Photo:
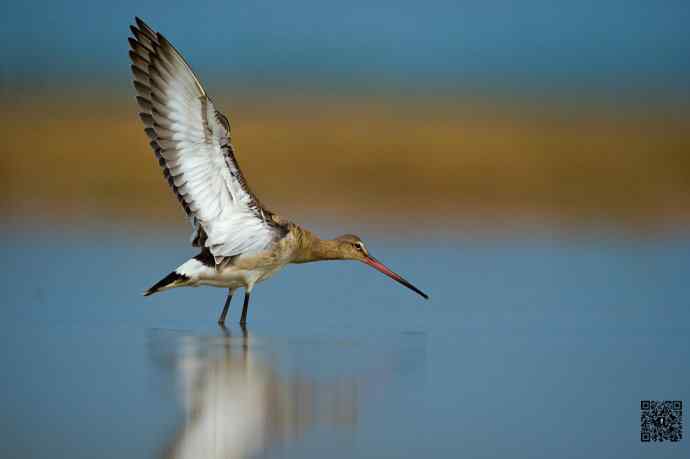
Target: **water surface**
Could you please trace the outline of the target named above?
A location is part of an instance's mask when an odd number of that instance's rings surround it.
[[[114,233],[89,236],[5,233],[2,262],[4,297],[1,310],[0,442],[5,457],[422,457],[688,457],[688,438],[674,444],[641,444],[639,434],[639,401],[645,399],[690,400],[690,316],[689,305],[690,239],[632,241],[604,235],[570,242],[545,236],[487,241],[461,239],[412,244],[370,241],[370,250],[431,295],[429,303],[361,264],[333,263],[293,266],[255,289],[246,331],[237,325],[242,295],[234,301],[226,330],[214,324],[225,294],[216,288],[185,289],[144,298],[139,293],[193,252],[173,238],[144,241]]]

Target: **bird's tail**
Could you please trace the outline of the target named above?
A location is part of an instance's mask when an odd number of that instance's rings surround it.
[[[175,270],[159,281],[143,293],[144,296],[148,296],[157,292],[177,287],[190,286],[194,286],[199,279],[199,276],[215,269],[206,265],[200,257],[203,253],[195,257],[190,259],[175,269]]]
[[[184,285],[190,281],[189,277],[183,274],[173,271],[165,277],[156,283],[143,293],[144,296],[148,296],[163,290]]]

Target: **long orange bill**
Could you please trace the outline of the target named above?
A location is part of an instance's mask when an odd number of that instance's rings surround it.
[[[374,268],[385,274],[391,278],[396,281],[420,295],[424,298],[428,300],[429,296],[417,288],[401,276],[391,270],[386,266],[375,258],[369,255],[363,261]]]

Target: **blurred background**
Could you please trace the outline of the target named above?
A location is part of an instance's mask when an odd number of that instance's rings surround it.
[[[683,0],[519,1],[178,2],[157,0],[75,1],[3,2],[0,17],[0,265],[0,407],[0,441],[7,457],[502,457],[689,457],[690,443],[641,444],[639,400],[690,400],[690,58],[690,6]],[[374,254],[431,295],[429,303],[372,270],[354,263],[318,263],[290,267],[254,290],[247,331],[236,326],[241,294],[231,306],[228,330],[215,326],[226,293],[218,289],[181,289],[143,299],[140,293],[197,251],[187,244],[190,229],[155,160],[139,120],[130,74],[127,38],[135,14],[165,35],[187,58],[230,123],[237,157],[252,188],[268,208],[325,236],[359,233]]]
[[[306,224],[390,227],[391,219],[426,237],[440,230],[455,231],[462,223],[505,231],[535,224],[568,228],[581,224],[643,231],[684,228],[690,211],[690,127],[688,114],[690,66],[689,8],[683,1],[523,2],[433,2],[423,8],[414,2],[235,2],[176,5],[156,0],[148,2],[47,2],[37,9],[14,2],[3,6],[0,76],[2,91],[1,204],[9,222],[20,225],[31,220],[75,226],[96,218],[115,221],[133,217],[144,222],[181,225],[181,212],[161,176],[138,119],[129,70],[127,27],[136,13],[168,37],[187,58],[231,122],[239,159],[252,186],[268,207]]]

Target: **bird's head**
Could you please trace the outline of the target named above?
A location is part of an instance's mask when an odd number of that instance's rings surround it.
[[[342,258],[343,259],[350,260],[363,261],[368,255],[368,251],[364,243],[359,236],[351,234],[347,234],[338,237],[334,240],[338,242],[338,251]]]
[[[428,300],[428,295],[423,292],[401,276],[390,269],[371,255],[360,237],[351,234],[347,234],[338,237],[333,241],[337,241],[337,251],[340,259],[360,261],[378,270]]]

